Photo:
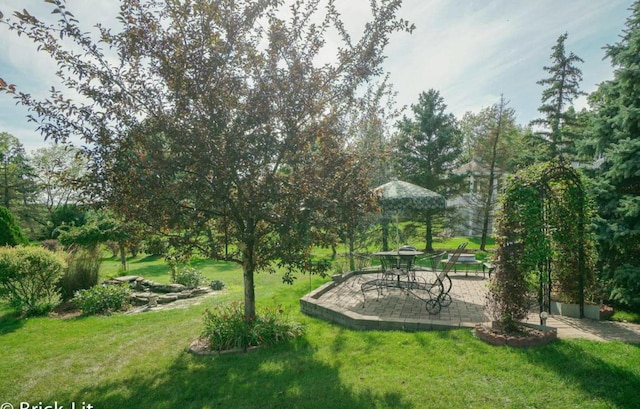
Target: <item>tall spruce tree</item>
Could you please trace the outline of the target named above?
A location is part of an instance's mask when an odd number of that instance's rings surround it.
[[[599,214],[598,235],[601,265],[606,279],[613,283],[612,297],[619,302],[635,308],[640,308],[640,228],[640,89],[637,82],[640,77],[640,65],[638,65],[638,49],[640,49],[640,2],[636,1],[631,8],[632,12],[626,23],[626,27],[618,43],[606,46],[606,56],[611,59],[614,70],[614,78],[601,84],[597,92],[597,102],[595,120],[595,134],[597,139],[596,152],[603,156],[603,164],[596,170],[594,181]]]
[[[538,84],[546,87],[542,93],[542,105],[537,109],[544,117],[532,121],[532,125],[538,125],[543,128],[536,135],[547,149],[543,156],[548,156],[544,159],[552,159],[567,153],[568,149],[565,145],[571,144],[573,138],[566,126],[575,123],[575,111],[571,107],[573,100],[584,93],[578,88],[582,78],[582,72],[575,64],[585,62],[571,51],[568,55],[565,49],[565,42],[568,37],[568,32],[558,36],[557,43],[552,48],[551,60],[552,64],[542,68],[551,75],[536,82]]]
[[[414,115],[413,119],[405,117],[397,123],[399,133],[397,149],[398,165],[400,176],[406,180],[446,196],[459,192],[463,176],[452,173],[459,165],[462,152],[462,135],[457,121],[454,115],[446,112],[447,106],[439,92],[433,89],[420,93],[418,103],[411,106]],[[432,234],[434,212],[430,211],[423,214],[426,226],[425,238],[427,251],[433,251]]]

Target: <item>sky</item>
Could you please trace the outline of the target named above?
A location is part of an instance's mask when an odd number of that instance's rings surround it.
[[[449,111],[460,119],[466,111],[475,112],[498,102],[502,93],[515,112],[518,123],[525,125],[537,117],[543,87],[535,83],[549,74],[542,68],[550,63],[551,48],[562,33],[568,33],[565,49],[583,59],[584,63],[578,65],[584,75],[580,89],[590,94],[598,84],[613,77],[613,69],[603,47],[618,42],[630,13],[631,0],[404,0],[399,15],[415,25],[413,33],[394,33],[387,48],[384,67],[397,94],[397,105],[407,107],[417,102],[419,93],[432,89],[439,91]],[[27,39],[18,37],[0,25],[0,75],[6,82],[15,84],[23,91],[42,97],[57,82],[54,75],[56,67],[46,55],[35,51],[35,46]],[[3,93],[0,97],[0,132],[7,132],[18,138],[28,152],[48,144],[26,118],[27,110]],[[67,7],[88,29],[96,22],[114,23],[118,8],[116,0],[67,0]],[[355,35],[369,17],[368,0],[335,0],[347,26]],[[25,8],[35,15],[47,14],[48,6],[41,0],[0,0],[0,11],[9,16],[15,9]],[[583,96],[574,104],[579,109],[587,105]]]

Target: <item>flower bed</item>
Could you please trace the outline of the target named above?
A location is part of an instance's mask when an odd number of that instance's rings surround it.
[[[488,326],[484,324],[478,324],[475,328],[474,332],[477,337],[485,342],[495,346],[506,346],[526,348],[527,347],[536,347],[549,344],[557,339],[557,329],[552,327],[542,326],[525,323],[521,323],[521,333],[517,334],[506,334],[497,329]]]

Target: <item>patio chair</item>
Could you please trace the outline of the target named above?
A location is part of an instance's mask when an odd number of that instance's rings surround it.
[[[454,252],[449,258],[437,275],[437,280],[441,286],[441,292],[438,298],[440,305],[445,307],[451,304],[452,300],[449,294],[452,287],[452,281],[448,275],[451,270],[454,269],[457,261],[464,250],[466,248],[467,242],[465,242],[460,244]]]
[[[452,282],[448,274],[454,267],[460,255],[466,247],[466,242],[458,246],[457,248],[441,269],[438,269],[443,253],[432,256],[431,260],[432,270],[435,275],[434,280],[429,282],[425,280],[416,280],[416,284],[412,287],[408,289],[412,295],[424,301],[427,311],[431,314],[438,314],[442,308],[451,305],[452,299],[449,293],[452,287]]]
[[[366,303],[366,293],[374,288],[377,292],[378,299],[385,289],[399,289],[406,291],[412,286],[415,279],[414,263],[415,255],[401,254],[395,254],[395,252],[391,252],[382,256],[378,256],[381,264],[378,276],[374,279],[368,280],[361,284],[361,290]],[[400,248],[397,252],[406,251],[416,251],[414,247],[405,246]],[[401,277],[407,277],[402,280]]]
[[[381,271],[383,280],[392,280],[397,284],[400,280],[400,276],[407,276],[411,280],[411,274],[413,271],[413,267],[415,256],[397,255],[399,256],[389,256],[381,258],[382,269]],[[391,286],[395,283],[388,283],[387,287]]]

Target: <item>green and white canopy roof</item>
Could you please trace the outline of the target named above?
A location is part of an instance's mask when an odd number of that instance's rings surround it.
[[[441,195],[423,187],[399,180],[393,180],[374,189],[374,193],[378,196],[383,211],[398,211],[411,210],[416,211],[445,209],[446,205],[446,199]]]

